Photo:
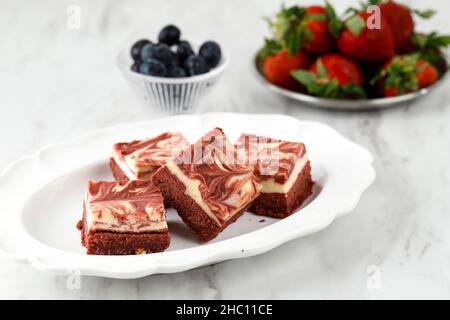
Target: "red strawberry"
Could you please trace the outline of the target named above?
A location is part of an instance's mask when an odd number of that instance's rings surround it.
[[[441,74],[445,73],[448,67],[444,51],[450,44],[450,35],[440,35],[434,32],[428,34],[418,33],[413,35],[410,39],[403,47],[400,51],[400,53],[407,53],[418,52],[421,58],[435,66],[439,72]]]
[[[329,31],[329,23],[326,15],[326,11],[324,7],[320,6],[310,6],[306,8],[306,14],[304,19],[306,20],[306,29],[311,31],[311,35],[309,41],[305,41],[304,48],[310,52],[318,54],[321,54],[329,52],[333,49],[334,45],[334,41]]]
[[[278,12],[274,21],[268,21],[274,35],[274,38],[270,40],[265,40],[277,43],[280,48],[288,48],[291,54],[295,54],[299,49],[304,49],[311,53],[322,54],[331,51],[334,46],[334,41],[329,31],[329,20],[325,8],[320,6],[311,6],[307,7],[294,6],[285,8]]]
[[[434,67],[429,63],[421,59],[419,59],[416,65],[419,70],[416,75],[418,83],[420,88],[424,88],[429,86],[436,82],[439,78],[439,74],[436,68]]]
[[[306,86],[308,93],[327,98],[361,98],[365,97],[365,93],[362,87],[363,81],[363,76],[361,71],[357,64],[338,54],[327,54],[317,59],[315,63],[311,66],[309,71],[303,70],[297,70],[292,73],[295,79]]]
[[[408,42],[412,35],[414,30],[414,23],[410,8],[390,0],[389,1],[380,3],[379,6],[381,13],[382,17],[386,20],[390,27],[393,34],[395,46],[397,50],[403,47]]]
[[[394,38],[390,26],[382,16],[381,21],[380,29],[369,29],[367,26],[367,20],[373,14],[362,12],[352,17],[346,21],[345,26],[337,40],[337,44],[340,51],[346,56],[354,60],[372,62],[379,62],[384,61],[394,56],[395,52]]]
[[[401,94],[397,88],[393,86],[389,86],[391,87],[386,87],[383,91],[383,96],[386,97],[393,97],[398,96]],[[412,90],[407,88],[406,88],[403,93],[404,94],[413,92],[412,91]]]
[[[357,64],[337,54],[328,54],[321,57],[320,60],[323,64],[327,70],[328,74],[328,78],[333,79],[337,79],[340,85],[352,84],[363,85],[363,76]],[[310,67],[310,71],[315,72],[313,73],[318,74],[318,68],[319,60],[315,60],[317,61]]]
[[[267,80],[272,83],[287,89],[294,89],[298,86],[297,82],[293,79],[291,75],[291,71],[299,69],[305,69],[309,67],[311,61],[309,56],[303,52],[299,51],[294,55],[290,55],[287,49],[283,49],[277,53],[270,55],[264,60],[263,67],[263,72]]]
[[[439,77],[438,70],[429,63],[422,59],[416,54],[410,55],[402,55],[396,56],[388,61],[376,77],[371,82],[372,84],[379,83],[383,91],[383,95],[386,97],[390,97],[412,92],[417,91],[422,88],[428,87],[437,81]]]

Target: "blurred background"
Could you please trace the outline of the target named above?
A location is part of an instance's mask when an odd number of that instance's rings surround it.
[[[139,104],[116,66],[116,57],[119,51],[141,38],[155,39],[161,27],[172,22],[182,29],[182,38],[216,40],[231,56],[230,64],[223,77],[211,93],[198,107],[196,112],[226,111],[231,112],[288,114],[297,118],[320,121],[332,126],[344,135],[368,148],[376,159],[377,181],[365,195],[356,211],[319,233],[294,241],[261,256],[227,262],[173,275],[163,275],[128,281],[83,277],[81,290],[68,290],[65,277],[43,274],[27,264],[0,262],[0,298],[314,298],[450,298],[450,234],[446,229],[450,224],[450,203],[448,199],[450,180],[450,89],[448,79],[431,95],[416,103],[376,112],[332,112],[308,108],[268,92],[253,76],[251,61],[269,31],[262,16],[272,16],[280,7],[281,1],[212,1],[152,0],[132,1],[0,0],[0,141],[3,151],[0,155],[0,170],[17,158],[33,153],[44,146],[100,128],[119,123],[147,120],[160,116]],[[434,8],[438,12],[432,20],[417,20],[417,27],[424,31],[437,30],[441,33],[450,33],[450,3],[446,0],[434,1],[417,0],[400,2],[419,8]],[[366,285],[371,266],[379,266],[382,271],[382,289],[372,290]],[[351,4],[357,5],[357,0],[331,1],[339,11]],[[80,12],[79,26],[71,20],[74,8]],[[322,1],[285,1],[301,5]]]

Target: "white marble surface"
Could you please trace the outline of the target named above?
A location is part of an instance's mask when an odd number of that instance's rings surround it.
[[[273,13],[279,6],[279,1],[79,1],[62,1],[0,0],[0,11],[0,143],[3,151],[0,155],[0,170],[19,157],[29,154],[46,145],[96,129],[118,123],[155,118],[153,114],[138,104],[115,66],[115,54],[124,46],[141,36],[154,36],[159,27],[169,22],[177,23],[188,38],[217,39],[232,54],[232,63],[217,87],[197,112],[222,111],[289,114],[300,119],[317,120],[330,125],[372,151],[378,176],[375,183],[364,196],[355,211],[319,233],[294,241],[260,256],[226,262],[174,275],[158,275],[136,280],[113,280],[83,276],[79,290],[67,287],[67,277],[41,273],[28,264],[5,261],[0,261],[0,298],[60,298],[64,299],[109,298],[259,298],[450,298],[450,165],[450,80],[432,95],[415,104],[380,112],[348,113],[319,111],[303,107],[265,91],[254,79],[250,71],[251,56],[260,43],[266,28],[261,16]],[[445,13],[450,10],[449,1],[442,0],[431,2],[440,12],[432,21],[419,23],[422,29],[450,33],[450,21]],[[81,27],[78,31],[67,28],[67,7],[73,3],[81,8]],[[373,290],[367,268],[373,265],[378,266],[380,279],[378,290]],[[430,1],[407,1],[418,7],[429,7]],[[343,7],[347,1],[333,1]]]

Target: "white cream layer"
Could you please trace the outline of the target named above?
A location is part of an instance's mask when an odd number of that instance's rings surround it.
[[[221,224],[219,220],[215,214],[211,210],[208,205],[204,201],[199,188],[201,182],[196,179],[191,179],[187,177],[177,165],[174,161],[170,161],[165,165],[173,175],[177,177],[178,180],[184,184],[186,190],[185,194],[194,200],[207,215],[212,219],[220,226]]]
[[[101,218],[99,212],[93,213],[90,207],[89,198],[90,198],[88,194],[85,197],[86,215],[86,223],[88,229],[99,230],[113,231],[120,232],[147,232],[156,231],[160,230],[167,229],[167,224],[166,220],[151,220],[159,217],[159,213],[153,212],[153,210],[149,210],[146,207],[146,211],[151,221],[152,221],[149,226],[142,226],[138,228],[134,226],[139,225],[139,221],[134,220],[130,216],[127,220],[128,224],[118,224],[117,219],[110,213],[103,211],[101,213]]]
[[[119,154],[118,156],[117,152],[113,152],[113,158],[116,163],[118,166],[127,177],[131,180],[137,180],[137,175],[133,172],[131,170],[126,162],[122,159],[120,159]]]
[[[265,180],[261,182],[262,186],[261,193],[288,193],[296,181],[298,177],[309,160],[307,154],[305,153],[302,158],[297,160],[293,169],[287,181],[283,184],[276,182],[274,178],[270,178]]]

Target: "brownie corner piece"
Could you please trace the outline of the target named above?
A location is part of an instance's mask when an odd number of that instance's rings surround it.
[[[203,241],[208,241],[214,238],[231,223],[235,221],[249,206],[259,193],[260,186],[250,166],[237,164],[235,161],[234,146],[230,143],[221,129],[217,128],[206,134],[194,144],[187,148],[177,157],[171,160],[154,174],[152,178],[153,183],[159,188],[164,196],[171,204],[189,228]]]
[[[83,205],[83,216],[81,224],[82,234],[82,243],[86,248],[88,254],[105,255],[129,255],[160,252],[168,248],[170,244],[170,238],[166,221],[163,199],[158,189],[151,182],[131,181],[89,181],[88,188]]]
[[[113,157],[111,157],[109,162],[109,166],[115,180],[118,181],[125,181],[130,180],[127,176],[120,168],[117,164]]]
[[[176,154],[181,150],[189,145],[186,139],[181,133],[168,131],[161,134],[140,140],[136,140],[129,142],[121,142],[114,144],[113,149],[112,157],[110,161],[110,168],[116,180],[140,180],[149,181],[153,173],[168,161]]]
[[[295,212],[312,193],[314,183],[311,176],[311,167],[305,145],[299,142],[295,142],[248,134],[242,134],[236,143],[239,155],[244,157],[244,162],[254,163],[255,173],[262,185],[260,194],[253,202],[249,210],[254,213],[261,215],[279,218],[283,218],[288,216]]]
[[[254,213],[265,216],[269,216],[277,218],[284,218],[294,213],[312,193],[314,183],[311,177],[311,167],[309,161],[305,166],[305,167],[297,178],[291,189],[287,193],[273,192],[262,192],[253,202],[249,210]]]

